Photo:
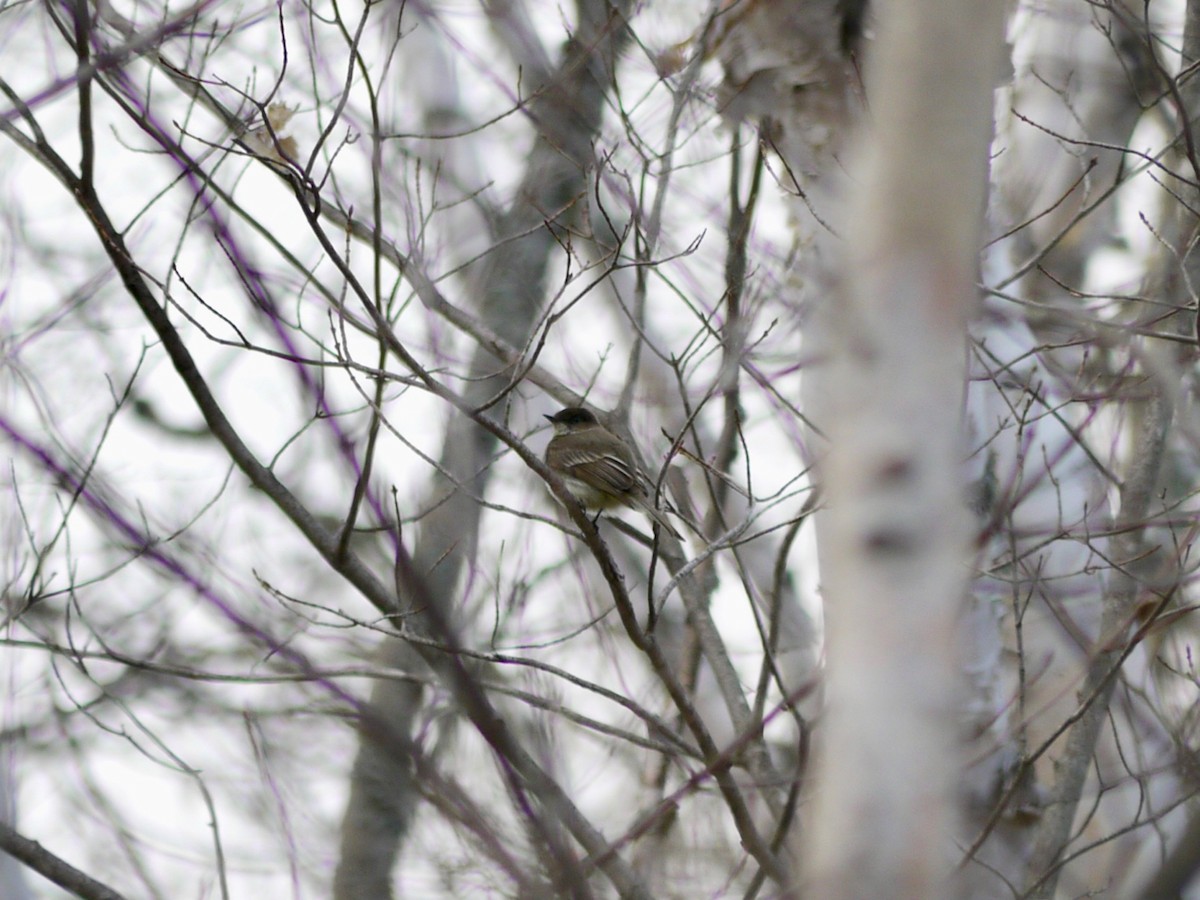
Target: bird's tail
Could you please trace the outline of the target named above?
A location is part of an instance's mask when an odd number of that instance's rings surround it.
[[[637,498],[637,507],[677,540],[682,540],[682,536],[673,526],[669,521],[664,513],[656,508],[647,500],[641,498]]]

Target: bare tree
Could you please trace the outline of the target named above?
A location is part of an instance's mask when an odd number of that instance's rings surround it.
[[[722,896],[1055,896],[1185,889],[1194,869],[1196,684],[1192,584],[1198,430],[1194,410],[1195,9],[1069,0],[1032,6],[930,1],[713,2],[704,9],[608,2],[253,6],[80,3],[0,6],[0,172],[4,172],[0,355],[6,673],[3,878],[32,894],[44,877],[77,896]],[[582,510],[543,460],[546,413],[582,404],[635,447],[652,495],[685,536],[679,541],[642,515]]]

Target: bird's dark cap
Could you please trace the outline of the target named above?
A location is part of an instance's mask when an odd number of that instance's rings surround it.
[[[598,420],[592,412],[582,407],[567,407],[553,415],[543,416],[553,423],[568,425],[597,424]]]

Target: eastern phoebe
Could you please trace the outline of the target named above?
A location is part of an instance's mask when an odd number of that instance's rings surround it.
[[[545,416],[553,425],[555,432],[546,449],[544,462],[562,478],[570,492],[584,508],[602,510],[623,506],[643,512],[678,540],[681,536],[660,511],[654,508],[649,499],[644,479],[638,469],[630,447],[621,439],[598,422],[593,413],[581,407],[568,407],[552,416]]]

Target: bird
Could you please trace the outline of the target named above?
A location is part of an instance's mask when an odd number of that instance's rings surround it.
[[[586,509],[605,510],[623,506],[642,512],[678,540],[682,536],[649,499],[644,477],[637,467],[632,450],[626,442],[602,425],[590,410],[580,407],[567,407],[555,414],[543,416],[553,424],[555,432],[545,451],[545,463],[563,480],[573,497]]]

